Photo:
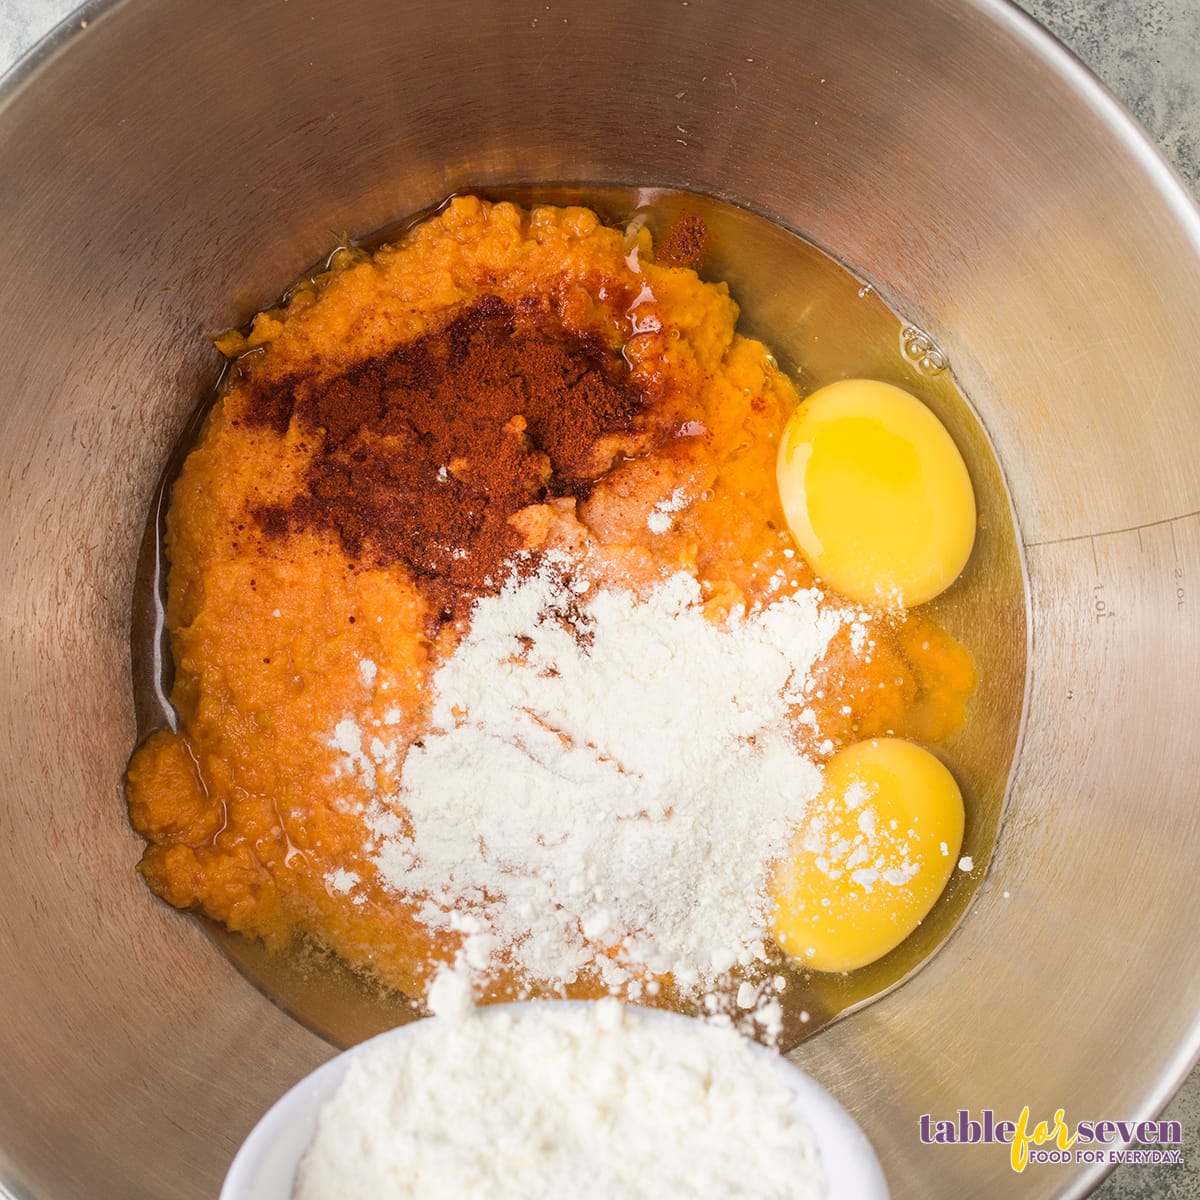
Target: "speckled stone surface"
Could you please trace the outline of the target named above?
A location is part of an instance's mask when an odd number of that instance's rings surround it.
[[[1154,140],[1196,194],[1200,196],[1200,0],[1021,0],[1020,6],[1068,45],[1109,87],[1151,134]]]
[[[1141,122],[1196,196],[1200,196],[1200,0],[1020,0],[1020,6],[1070,47],[1110,88]],[[1091,1200],[1200,1200],[1200,1071],[1197,1067],[1163,1115],[1182,1123],[1184,1134],[1183,1164],[1168,1166],[1121,1166],[1092,1193]],[[75,8],[73,0],[0,0],[0,72]],[[1100,1119],[1124,1114],[1086,1114]]]

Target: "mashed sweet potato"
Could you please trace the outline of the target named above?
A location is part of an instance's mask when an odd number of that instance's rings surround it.
[[[135,752],[126,779],[130,818],[148,843],[140,868],[151,889],[174,906],[197,909],[280,950],[307,936],[394,987],[419,994],[433,964],[453,954],[453,939],[426,931],[412,906],[376,884],[364,856],[361,782],[338,765],[357,748],[338,733],[349,722],[366,740],[384,736],[401,751],[371,760],[378,787],[395,786],[405,745],[422,735],[431,673],[461,637],[474,599],[501,586],[505,564],[518,550],[565,547],[603,577],[633,588],[681,568],[700,580],[712,620],[813,582],[785,527],[773,476],[779,435],[798,397],[763,345],[736,333],[737,307],[725,288],[655,255],[646,231],[628,239],[583,208],[521,208],[464,197],[372,257],[345,251],[334,268],[217,345],[234,362],[228,383],[174,486],[168,522],[168,622],[174,651],[179,732],[158,731]],[[815,725],[798,723],[795,736],[822,761],[848,741],[890,733],[934,742],[960,724],[975,675],[965,650],[919,614],[875,620],[867,653],[843,632],[818,669]]]

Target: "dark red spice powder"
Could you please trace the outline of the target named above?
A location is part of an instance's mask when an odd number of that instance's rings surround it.
[[[698,271],[702,266],[709,244],[709,231],[705,222],[697,213],[685,212],[674,219],[656,253],[656,261],[663,265],[678,267],[689,267]]]
[[[623,358],[599,338],[563,330],[543,313],[518,315],[500,298],[486,296],[442,328],[357,367],[318,389],[296,378],[251,385],[244,421],[284,433],[294,418],[318,446],[306,470],[305,488],[286,505],[260,508],[253,514],[266,536],[278,538],[304,526],[333,532],[352,561],[363,566],[405,565],[430,600],[437,622],[461,617],[479,594],[500,587],[504,561],[522,546],[508,518],[525,506],[564,496],[583,497],[619,455],[637,448],[646,397],[631,384]]]

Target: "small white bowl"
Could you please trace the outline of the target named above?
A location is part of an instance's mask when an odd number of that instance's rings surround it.
[[[314,1135],[320,1108],[334,1094],[356,1057],[372,1054],[393,1039],[421,1037],[443,1019],[434,1017],[397,1027],[339,1054],[295,1085],[268,1110],[242,1145],[232,1163],[220,1194],[220,1200],[290,1200],[298,1164]],[[828,1200],[890,1200],[882,1170],[867,1137],[846,1110],[814,1080],[774,1052],[756,1044],[747,1045],[777,1072],[781,1081],[794,1093],[799,1111],[812,1130],[827,1179]],[[625,1012],[628,1019],[695,1025],[694,1019],[659,1010],[630,1007]],[[529,1004],[502,1004],[479,1009],[477,1019],[486,1019],[499,1012],[530,1008]],[[541,1007],[559,1007],[586,1002],[544,1001],[532,1002]]]

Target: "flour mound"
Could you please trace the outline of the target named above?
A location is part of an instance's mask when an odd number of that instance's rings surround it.
[[[704,987],[736,966],[766,960],[766,871],[784,850],[821,785],[821,772],[797,750],[792,724],[811,685],[809,673],[849,614],[822,606],[820,592],[803,589],[718,626],[705,616],[700,587],[689,574],[676,574],[645,594],[598,587],[575,575],[565,557],[551,555],[531,577],[515,573],[500,594],[477,601],[465,640],[436,673],[432,728],[407,754],[397,796],[377,799],[368,820],[374,839],[369,850],[384,885],[420,902],[420,918],[432,928],[462,933],[465,965],[483,974],[501,961],[541,984],[566,984],[595,969],[611,992],[638,998],[648,975],[671,973],[684,992]]]
[[[485,1016],[423,1023],[417,1034],[397,1037],[355,1060],[339,1089],[320,1112],[316,1132],[298,1173],[293,1200],[446,1200],[476,1197],[492,1200],[609,1200],[613,1197],[660,1196],[689,1200],[820,1200],[828,1193],[812,1131],[776,1066],[737,1034],[698,1023],[647,1022],[610,1000],[593,1005],[527,1005],[520,1014],[495,1010]]]

